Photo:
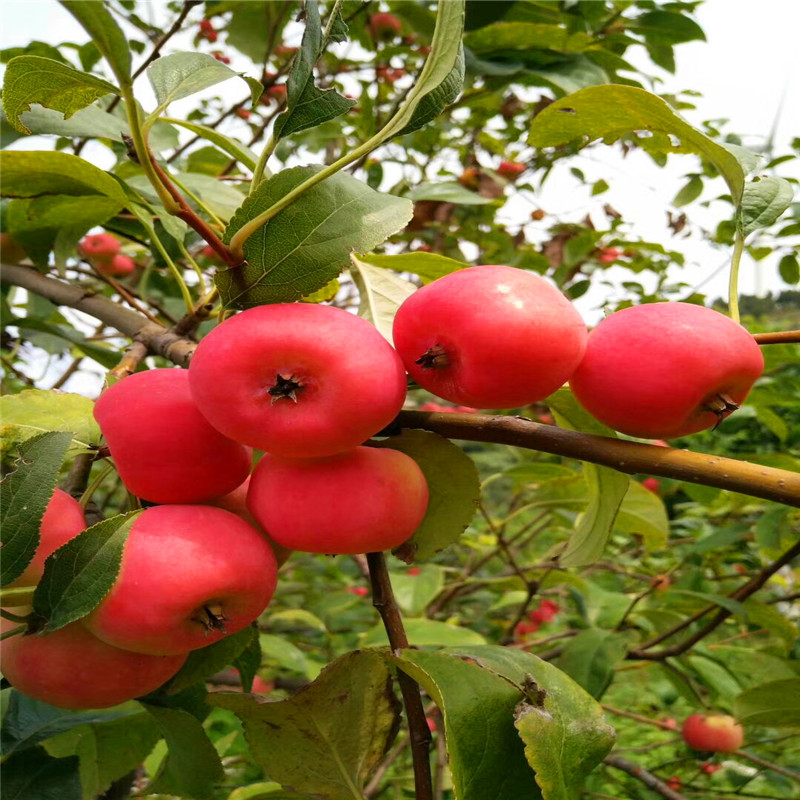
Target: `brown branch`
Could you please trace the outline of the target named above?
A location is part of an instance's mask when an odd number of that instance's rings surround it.
[[[652,646],[686,627],[687,623],[685,622],[636,649],[630,651],[625,658],[634,659],[661,660],[680,655],[685,652],[708,635],[726,619],[730,616],[732,612],[721,607],[711,620],[702,628],[679,644],[653,653],[647,651]],[[730,599],[741,602],[762,588],[769,578],[783,567],[790,563],[796,558],[800,557],[800,542],[798,542],[781,556],[762,570],[749,581],[730,595]],[[710,606],[702,613],[707,613],[717,606]]]
[[[800,330],[789,330],[791,331],[772,332],[752,334],[754,338],[759,345],[790,343],[800,343]]]
[[[406,710],[411,748],[417,800],[433,800],[433,787],[429,753],[431,742],[431,735],[428,727],[419,686],[411,677],[401,670],[397,670],[397,677]],[[380,614],[393,652],[397,655],[409,646],[401,615],[394,596],[384,554],[380,552],[367,554],[373,594],[373,604]]]
[[[800,783],[800,774],[768,761],[760,757],[743,750],[736,750],[733,755],[748,761],[766,770],[770,770],[782,775],[795,782]]]
[[[623,771],[645,784],[647,787],[668,800],[685,800],[685,796],[672,789],[665,783],[651,773],[635,763],[614,754],[608,756],[604,759],[604,763],[612,767]]]
[[[577,459],[609,467],[628,474],[643,473],[712,486],[790,505],[800,508],[800,474],[723,457],[588,434],[539,423],[520,417],[409,411],[403,411],[381,435],[389,435],[405,428],[422,428],[449,438],[511,445]]]

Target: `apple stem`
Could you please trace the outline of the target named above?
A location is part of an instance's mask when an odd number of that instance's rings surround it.
[[[401,670],[397,670],[397,678],[406,711],[415,780],[415,800],[433,800],[434,795],[429,753],[431,743],[431,739],[419,686],[411,677]],[[380,552],[366,554],[372,588],[374,606],[381,616],[393,653],[397,656],[409,646],[400,611],[394,595],[384,554]]]
[[[27,625],[21,625],[19,626],[7,631],[0,634],[0,641],[2,641],[16,635],[24,634],[27,628]]]

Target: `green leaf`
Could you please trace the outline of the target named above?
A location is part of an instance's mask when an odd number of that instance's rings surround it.
[[[277,116],[272,133],[277,138],[282,138],[296,132],[309,129],[336,118],[356,105],[357,101],[343,97],[335,89],[321,90],[315,86],[313,67],[323,53],[327,43],[324,39],[319,13],[319,6],[317,0],[307,0],[304,7],[305,13],[305,28],[301,44],[293,61],[292,68],[287,80],[287,109]]]
[[[247,263],[239,268],[217,272],[215,280],[224,304],[229,307],[244,308],[274,302],[291,302],[322,288],[349,265],[350,252],[369,250],[402,228],[411,219],[412,207],[408,200],[373,191],[365,184],[346,174],[340,173],[311,188],[247,239],[243,248]],[[283,171],[260,184],[254,193],[247,198],[226,229],[225,241],[230,242],[232,235],[248,221],[274,205],[276,201],[319,170],[315,167],[298,167]]]
[[[549,462],[525,462],[527,463],[516,464],[504,470],[503,474],[518,482],[538,484],[559,478],[565,478],[570,479],[575,477],[575,471],[563,465]]]
[[[89,34],[92,41],[108,62],[121,86],[131,85],[131,50],[126,37],[105,5],[94,0],[61,0],[62,5],[73,15]]]
[[[732,698],[741,691],[742,687],[725,666],[715,659],[699,654],[691,654],[686,657],[685,662],[700,678],[702,682],[711,690],[712,694],[719,698],[727,699]]]
[[[760,725],[772,727],[800,727],[800,677],[768,682],[743,692],[734,699],[733,707],[735,716],[742,725]]]
[[[29,111],[25,111],[20,118],[23,124],[34,134],[52,134],[65,137],[78,138],[108,139],[119,142],[123,142],[123,135],[129,131],[126,121],[101,109],[96,105],[91,105],[72,114],[68,119],[60,112],[36,105]]]
[[[645,37],[648,43],[659,45],[672,45],[697,40],[705,41],[705,35],[702,29],[694,20],[682,13],[658,9],[644,14],[628,22],[628,27],[633,31]]]
[[[661,549],[666,546],[669,532],[669,521],[664,504],[656,494],[648,490],[637,481],[630,478],[628,488],[624,497],[613,526],[617,530],[643,537],[646,548],[651,551]]]
[[[259,636],[256,633],[234,659],[232,663],[239,673],[242,687],[244,691],[251,691],[253,681],[262,662],[262,653]]]
[[[409,122],[396,136],[409,134],[420,129],[440,115],[444,109],[455,101],[463,90],[465,71],[465,58],[463,45],[459,50],[453,68],[440,84],[423,96],[417,105]]]
[[[28,332],[40,332],[66,341],[73,344],[80,352],[96,361],[107,369],[113,368],[120,361],[121,353],[87,340],[81,331],[68,325],[55,325],[31,318],[21,318],[14,323],[22,330]],[[70,452],[75,446],[81,447],[74,439]],[[99,428],[93,441],[99,441]],[[33,392],[46,390],[24,390]],[[78,395],[69,395],[69,397],[78,397]],[[92,429],[97,427],[89,423]],[[55,247],[58,242],[58,237],[56,237]],[[55,395],[61,397],[65,395]]]
[[[397,310],[404,300],[416,291],[416,286],[389,271],[376,267],[351,253],[351,263],[350,274],[359,292],[359,303],[358,314],[373,324],[388,341],[393,345],[392,330],[394,317]]]
[[[249,169],[254,171],[257,161],[257,156],[250,148],[210,127],[196,123],[173,118],[162,118],[162,121],[185,128],[205,139],[215,145]]]
[[[486,639],[480,634],[471,629],[435,620],[423,618],[406,618],[403,623],[410,645],[417,647],[473,646],[486,644]],[[360,643],[362,647],[387,646],[389,642],[384,626],[379,623],[367,632],[363,637]]]
[[[398,436],[394,436],[380,442],[378,446],[395,449],[405,453],[415,460],[425,476],[429,491],[429,502],[426,516],[411,538],[402,544],[393,552],[398,558],[409,563],[416,561],[426,561],[458,540],[473,518],[480,496],[480,479],[474,462],[456,445],[445,438],[430,432],[419,430],[405,430]]]
[[[670,590],[673,595],[680,595],[695,598],[706,603],[716,604],[747,622],[748,620],[747,610],[743,604],[726,596],[711,593],[691,591],[691,590],[673,588]]]
[[[493,670],[482,667],[473,653],[490,655],[496,648],[470,647],[469,653],[461,657],[459,651],[434,653],[403,649],[399,657],[391,658],[397,667],[417,681],[434,701],[442,713],[454,796],[462,800],[516,800],[541,797],[532,771],[526,760],[524,746],[514,725],[514,712],[525,696],[521,688]]]
[[[148,703],[141,703],[153,717],[160,728],[168,748],[168,754],[148,788],[149,793],[171,794],[195,798],[205,798],[214,796],[214,785],[224,780],[224,772],[217,752],[207,735],[200,721],[190,713],[181,709],[158,706]]]
[[[215,693],[208,698],[211,704],[234,712],[242,721],[253,758],[271,778],[294,791],[323,800],[351,800],[362,797],[364,784],[385,753],[397,733],[400,717],[399,704],[391,688],[392,677],[381,653],[356,650],[331,662],[313,683],[285,701],[260,704],[247,695]]]
[[[3,498],[0,507],[3,556],[1,578],[3,584],[10,583],[22,574],[33,558],[39,543],[39,530],[44,512],[51,498],[61,465],[71,438],[70,434],[61,432],[46,432],[24,442],[19,449],[19,460],[15,471],[3,479]]]
[[[794,254],[788,254],[783,256],[780,260],[778,269],[781,277],[784,282],[790,285],[797,285],[800,281],[800,264],[797,258]]]
[[[562,670],[594,697],[601,698],[613,679],[614,667],[625,658],[628,643],[625,635],[596,628],[590,628],[581,632],[567,644],[555,663]]]
[[[589,489],[589,504],[586,510],[577,520],[575,529],[559,561],[562,566],[581,566],[598,560],[602,554],[630,482],[627,476],[610,468],[597,466],[587,462],[583,464],[583,474]],[[580,407],[570,391],[562,388],[546,400],[560,426],[584,432],[614,437],[615,433],[597,421]]]
[[[257,630],[251,625],[211,645],[190,652],[187,660],[176,675],[170,680],[168,691],[173,694],[202,681],[211,675],[233,665],[237,657],[258,638]]]
[[[10,59],[5,73],[2,97],[4,111],[10,123],[20,132],[29,133],[33,132],[19,121],[20,114],[29,109],[35,103],[64,114],[64,120],[108,93],[119,94],[119,88],[93,75],[81,72],[53,59],[30,55]]]
[[[417,185],[408,192],[408,198],[415,202],[425,201],[453,203],[463,205],[484,205],[494,203],[495,199],[489,198],[467,189],[456,182],[440,182],[438,183],[421,183]]]
[[[236,187],[210,176],[196,173],[178,173],[176,176],[182,184],[198,195],[202,202],[223,221],[229,220],[236,212],[244,199],[244,196]]]
[[[785,641],[786,645],[790,646],[800,635],[797,625],[780,612],[775,606],[760,602],[752,598],[748,598],[743,604],[750,624],[766,628]]]
[[[395,598],[401,610],[406,614],[413,617],[422,615],[426,607],[439,593],[444,585],[444,574],[442,568],[433,564],[424,564],[413,574],[409,571],[400,573],[392,571],[391,580]]]
[[[633,87],[617,85],[587,87],[553,103],[536,116],[531,124],[527,143],[539,148],[563,145],[579,139],[584,145],[601,137],[605,143],[611,143],[629,133],[645,131],[649,135],[636,137],[637,144],[653,153],[697,153],[712,162],[729,185],[735,206],[740,203],[744,189],[744,174],[737,158],[728,150],[696,130],[671,110],[665,101],[647,91]],[[676,137],[680,144],[675,143],[671,137]]]
[[[78,758],[72,757],[60,759],[53,758],[40,748],[34,748],[14,755],[2,763],[0,774],[2,779],[4,800],[82,800]]]
[[[270,30],[280,22],[279,18],[290,8],[281,3],[256,0],[242,0],[238,2],[226,2],[226,8],[230,6],[232,13],[226,29],[227,35],[227,43],[247,56],[256,64],[260,64],[266,60],[269,54],[269,42],[265,32]]]
[[[18,440],[28,439],[46,431],[70,432],[72,436],[71,447],[80,452],[84,451],[100,441],[100,431],[93,417],[93,402],[87,397],[72,393],[62,393],[51,390],[28,389],[14,395],[5,395],[0,398],[0,415],[3,421],[2,431],[5,438],[7,427],[13,427],[14,438]]]
[[[703,180],[697,175],[693,175],[685,185],[678,192],[672,202],[672,206],[681,207],[689,204],[698,198],[701,194],[703,190]]]
[[[592,38],[584,32],[571,33],[565,28],[555,25],[526,22],[499,22],[465,34],[464,42],[476,55],[505,54],[511,51],[523,51],[513,54],[517,57],[524,57],[527,51],[548,50],[564,53],[582,52],[592,44]]]
[[[82,725],[106,722],[111,720],[127,718],[140,712],[140,708],[135,701],[114,710],[70,711],[56,708],[46,703],[30,698],[15,690],[12,690],[4,713],[1,734],[2,752],[7,756],[12,753],[30,748],[47,739]]]
[[[793,186],[786,179],[770,176],[764,176],[746,184],[741,204],[741,233],[744,237],[759,229],[767,227],[776,221],[791,204],[794,193]]]
[[[237,73],[210,55],[194,52],[180,52],[160,57],[147,68],[147,75],[156,96],[160,109],[166,108],[170,103],[189,96],[233,77],[237,77]]]
[[[595,86],[609,83],[608,75],[603,69],[590,59],[582,55],[572,57],[566,61],[549,66],[524,70],[525,82],[534,85],[543,85],[551,88],[557,96],[571,94],[589,86]]]
[[[420,252],[406,254],[392,255],[382,255],[371,253],[359,255],[359,258],[374,266],[393,270],[400,273],[407,272],[419,276],[423,283],[428,283],[443,276],[467,267],[465,263],[437,254]]]
[[[304,652],[283,636],[261,633],[259,639],[263,659],[266,664],[272,663],[283,669],[309,677],[311,668]]]
[[[138,767],[148,755],[161,737],[161,733],[149,715],[140,710],[138,714],[77,727],[61,735],[46,741],[43,745],[49,754],[58,758],[77,756],[80,761],[80,774],[84,800],[100,796],[116,781]]]
[[[48,621],[42,631],[52,632],[84,616],[94,609],[110,590],[118,576],[124,549],[130,529],[142,511],[134,511],[104,520],[87,529],[55,551],[47,558],[43,575],[34,595],[33,604],[35,612]]]
[[[3,179],[0,189],[4,197],[35,197],[46,194],[82,196],[99,194],[118,200],[122,207],[129,202],[121,185],[113,177],[81,158],[68,153],[44,151],[3,151],[0,155]]]

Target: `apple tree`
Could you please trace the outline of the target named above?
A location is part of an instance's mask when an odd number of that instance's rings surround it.
[[[693,14],[700,2],[484,0],[191,0],[170,2],[47,0],[75,41],[32,41],[2,50],[2,492],[3,783],[7,798],[166,796],[228,800],[494,799],[797,797],[800,783],[800,638],[797,613],[800,516],[800,292],[800,206],[793,201],[798,144],[750,149],[720,120],[691,125],[683,115],[701,104],[690,91],[658,94],[684,43],[705,39]],[[609,199],[620,160],[658,181],[685,166],[678,190],[660,192],[665,224],[659,237],[639,234],[637,203]],[[750,262],[776,264],[783,285],[764,297],[741,295],[738,274]],[[703,294],[692,247],[727,260],[726,296]]]

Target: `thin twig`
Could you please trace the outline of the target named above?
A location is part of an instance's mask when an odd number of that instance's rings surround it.
[[[643,783],[650,789],[668,800],[685,800],[685,796],[672,789],[665,783],[654,775],[637,764],[619,756],[613,754],[606,757],[604,761],[607,765],[625,772]]]

